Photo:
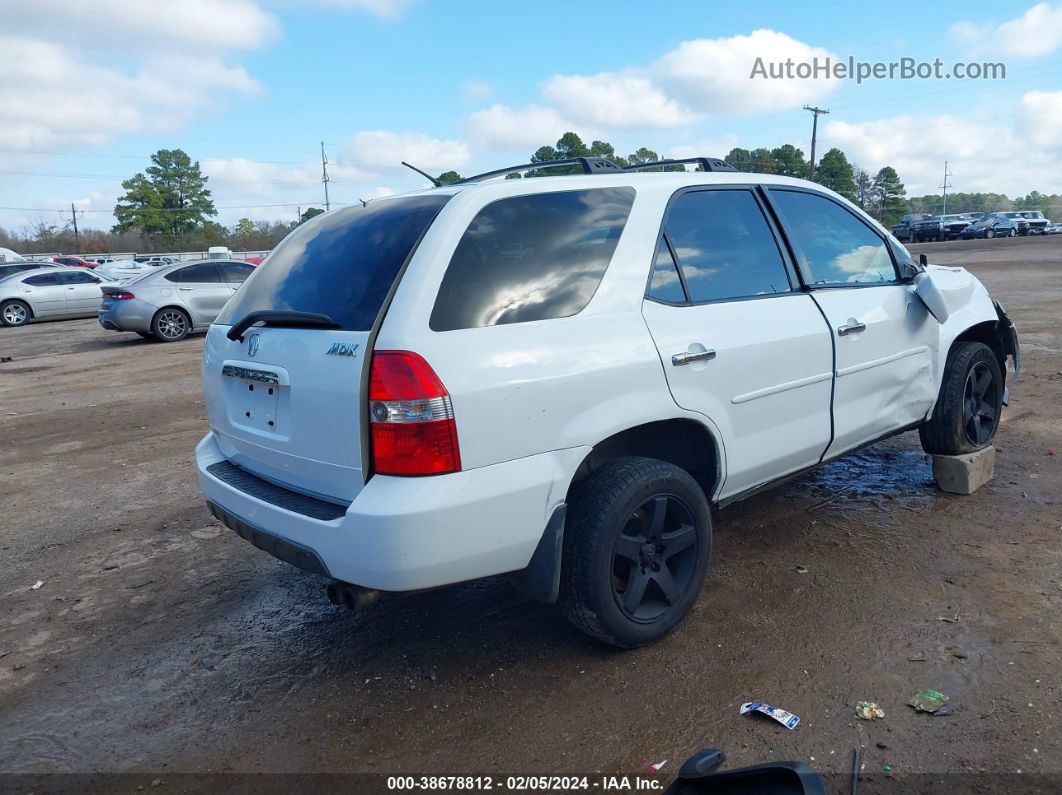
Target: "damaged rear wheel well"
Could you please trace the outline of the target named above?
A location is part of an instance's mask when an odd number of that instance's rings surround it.
[[[662,460],[684,469],[698,482],[710,503],[718,485],[720,470],[719,451],[713,436],[702,423],[686,419],[672,419],[643,424],[620,432],[596,444],[577,469],[568,490],[567,499],[569,505],[577,498],[580,485],[597,469],[616,458],[638,456]]]

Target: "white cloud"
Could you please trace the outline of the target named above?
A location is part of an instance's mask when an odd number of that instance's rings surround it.
[[[1054,149],[1062,151],[1062,91],[1049,92],[1041,91],[1030,91],[1023,96],[1019,108],[1018,117],[1021,130],[1034,145],[1047,149]]]
[[[674,145],[661,153],[663,157],[677,159],[701,156],[723,158],[728,154],[731,149],[740,145],[740,138],[735,134],[731,133],[714,138],[705,140],[695,143]]]
[[[260,46],[277,34],[277,20],[260,8],[256,0],[182,0],[178,2],[147,2],[136,0],[0,0],[0,16],[4,21],[4,33],[55,41],[59,40],[87,46],[97,62],[103,54],[114,56],[124,52],[140,50],[154,52],[176,46],[195,46],[202,53],[214,47],[246,48]],[[111,46],[120,46],[120,51],[108,52]]]
[[[983,24],[968,22],[957,23],[951,27],[950,34],[957,41],[970,47],[976,52],[993,53],[1013,57],[1033,57],[1047,54],[1062,47],[1062,4],[1043,2],[1028,9],[1023,15],[1000,24]]]
[[[65,46],[40,40],[0,36],[0,108],[4,117],[0,129],[0,146],[22,149],[57,147],[72,143],[103,144],[117,136],[149,130],[172,129],[202,110],[216,90],[247,94],[258,92],[260,86],[240,67],[227,65],[215,57],[173,52],[163,54],[126,73],[85,60]]]
[[[0,146],[24,149],[103,144],[123,134],[173,129],[209,109],[219,96],[230,93],[252,95],[261,91],[261,85],[231,58],[241,50],[262,45],[277,34],[277,22],[252,0],[184,0],[180,3],[146,3],[141,0],[0,0],[0,17],[5,21],[0,35]]]
[[[927,116],[904,115],[855,124],[838,121],[828,122],[822,130],[820,152],[836,146],[842,149],[849,159],[873,173],[884,165],[894,166],[904,180],[908,195],[938,194],[943,175],[944,161],[948,161],[953,190],[965,192],[993,192],[1022,195],[1030,190],[1052,191],[1051,176],[1062,171],[1062,93],[1031,92],[1023,97],[1021,107],[1027,110],[1028,121],[1009,126],[996,121],[959,118],[949,115]]]
[[[479,80],[471,79],[466,81],[463,87],[463,92],[466,99],[473,100],[481,100],[486,99],[492,96],[494,92],[493,88],[489,83]]]
[[[537,105],[529,105],[516,109],[500,104],[495,104],[489,108],[471,113],[466,123],[465,134],[474,145],[488,149],[525,149],[529,147],[537,147],[556,140],[565,132],[574,129],[577,125],[562,117],[555,109]],[[589,139],[589,133],[585,127],[580,127],[580,134]]]
[[[556,75],[547,82],[543,92],[545,97],[564,115],[576,121],[613,128],[618,127],[651,128],[684,126],[696,120],[697,116],[678,101],[670,97],[647,77],[633,70],[622,72],[605,72],[590,76],[570,75]]]
[[[414,0],[311,0],[316,4],[341,8],[356,11],[360,11],[372,14],[382,18],[398,18],[407,8],[413,4]]]
[[[420,168],[445,170],[460,168],[469,162],[470,154],[467,145],[462,141],[436,139],[421,133],[378,130],[358,132],[342,149],[342,158],[359,165],[399,167],[402,160],[407,161]]]
[[[777,79],[749,78],[758,57],[766,64],[791,60],[798,63],[831,57],[827,50],[806,44],[783,33],[760,28],[750,34],[716,39],[698,39],[682,42],[679,46],[656,61],[648,70],[654,80],[670,95],[698,112],[731,115],[778,111],[823,99],[839,85],[835,79]]]

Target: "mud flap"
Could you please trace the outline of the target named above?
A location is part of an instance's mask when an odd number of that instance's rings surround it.
[[[559,595],[564,523],[566,512],[566,505],[562,504],[555,509],[526,568],[509,574],[510,580],[519,591],[528,597],[551,604],[556,603]]]

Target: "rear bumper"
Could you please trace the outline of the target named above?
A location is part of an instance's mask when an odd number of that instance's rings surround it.
[[[109,308],[101,307],[97,314],[98,322],[106,330],[151,333],[151,322],[155,310],[154,306],[138,299],[132,299],[112,303]]]
[[[299,560],[317,559],[328,575],[363,587],[389,591],[407,591],[440,586],[520,570],[527,567],[555,508],[564,502],[570,477],[589,450],[583,447],[545,453],[481,468],[433,477],[413,478],[373,476],[346,510],[334,519],[317,519],[251,493],[239,484],[218,478],[207,469],[225,460],[211,432],[196,447],[196,463],[201,489],[213,511],[244,537],[279,558],[308,569],[314,568],[284,557],[293,548],[304,555]]]

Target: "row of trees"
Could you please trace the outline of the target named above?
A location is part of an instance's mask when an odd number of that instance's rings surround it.
[[[886,223],[892,223],[908,210],[905,198],[905,188],[894,168],[886,165],[873,175],[850,163],[842,150],[834,147],[824,154],[815,169],[815,181],[841,194]],[[613,145],[596,139],[588,145],[574,132],[566,132],[555,144],[542,146],[531,155],[530,163],[540,163],[576,157],[602,157],[623,166],[652,162],[660,159],[658,153],[644,146],[626,156],[617,154]],[[809,164],[802,150],[788,143],[773,149],[761,148],[750,150],[735,147],[723,158],[738,170],[803,178],[808,176]],[[580,172],[579,166],[572,166],[529,171],[525,174],[509,174],[508,179],[535,177]],[[438,177],[447,184],[462,178],[456,171],[448,171]],[[672,166],[665,170],[681,170],[683,166]]]
[[[324,211],[312,206],[290,223],[258,221],[243,217],[228,229],[212,220],[218,213],[200,165],[181,149],[156,151],[148,168],[121,183],[125,192],[113,209],[117,223],[108,231],[84,228],[76,241],[71,227],[41,221],[15,235],[0,228],[0,245],[23,253],[135,251],[144,253],[204,249],[212,245],[226,245],[235,250],[269,250],[296,226]],[[940,194],[906,198],[906,189],[894,168],[885,165],[873,175],[849,161],[842,150],[832,147],[816,162],[814,180],[848,198],[888,225],[907,212],[941,213],[943,198]],[[1015,199],[997,193],[955,193],[948,195],[948,212],[985,212],[999,210],[1040,210],[1050,218],[1062,218],[1062,194],[1043,194],[1036,191]],[[544,145],[531,154],[530,163],[542,163],[574,157],[604,157],[622,166],[658,161],[658,153],[644,146],[625,156],[618,154],[610,143],[594,139],[588,146],[575,132],[567,132],[553,145]],[[803,151],[789,143],[775,148],[732,149],[724,158],[738,170],[805,178],[810,166]],[[508,175],[512,179],[580,172],[579,167],[561,167]],[[447,171],[438,177],[444,184],[462,179],[456,171]]]

